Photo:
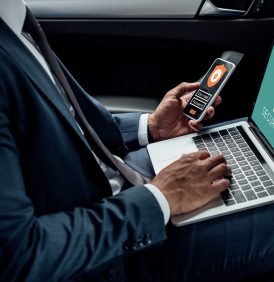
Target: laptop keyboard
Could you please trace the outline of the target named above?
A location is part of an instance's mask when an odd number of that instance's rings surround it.
[[[240,131],[235,127],[218,131],[193,137],[193,141],[194,141],[198,150],[205,150],[209,151],[211,155],[217,155],[222,154],[225,158],[232,171],[231,183],[228,189],[222,193],[222,197],[226,205],[229,206],[257,199],[266,197],[270,195],[274,195],[274,184],[268,175],[261,163],[253,152],[249,145],[243,137]]]

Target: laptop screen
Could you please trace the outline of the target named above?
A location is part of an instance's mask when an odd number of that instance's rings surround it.
[[[266,68],[264,76],[259,93],[257,99],[252,115],[252,119],[260,130],[269,143],[270,143],[273,149],[274,145],[274,45]]]

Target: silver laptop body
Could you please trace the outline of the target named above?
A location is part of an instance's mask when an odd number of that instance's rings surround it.
[[[223,154],[226,158],[228,163],[232,169],[233,177],[229,189],[222,194],[219,198],[192,212],[172,217],[172,223],[177,226],[180,226],[204,220],[238,211],[247,209],[274,202],[274,155],[273,151],[274,141],[274,83],[272,78],[274,77],[274,48],[272,48],[260,90],[251,117],[245,120],[226,122],[225,125],[213,127],[202,132],[150,144],[147,147],[156,175],[165,167],[181,157],[182,155],[200,150],[208,150],[212,155],[217,154]]]

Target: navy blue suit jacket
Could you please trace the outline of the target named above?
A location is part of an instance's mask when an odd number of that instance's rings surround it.
[[[0,281],[46,281],[81,280],[84,276],[89,274],[93,281],[104,281],[106,276],[101,276],[101,269],[110,269],[113,262],[117,265],[129,254],[156,244],[165,240],[165,231],[162,213],[153,195],[143,187],[130,187],[115,197],[111,196],[111,190],[108,181],[95,160],[89,145],[83,136],[53,83],[39,63],[4,22],[0,19]],[[88,120],[111,151],[123,157],[131,150],[139,149],[137,137],[139,114],[133,114],[113,116],[101,105],[87,94],[64,68],[65,73],[74,92]]]

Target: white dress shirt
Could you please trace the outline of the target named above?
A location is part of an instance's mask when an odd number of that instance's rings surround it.
[[[47,63],[35,47],[21,34],[26,14],[26,8],[24,0],[0,0],[0,16],[4,21],[10,28],[18,37],[24,44],[34,56],[37,60],[42,66],[51,79],[55,85],[55,82]],[[99,164],[106,175],[109,181],[112,188],[113,196],[119,193],[125,181],[121,175],[108,167],[94,154]],[[163,212],[165,224],[167,223],[170,217],[170,208],[168,203],[166,199],[159,189],[153,185],[149,184],[146,184],[147,189],[154,195],[159,205]],[[142,114],[139,123],[138,138],[140,146],[145,146],[148,144],[147,131],[148,114]]]

